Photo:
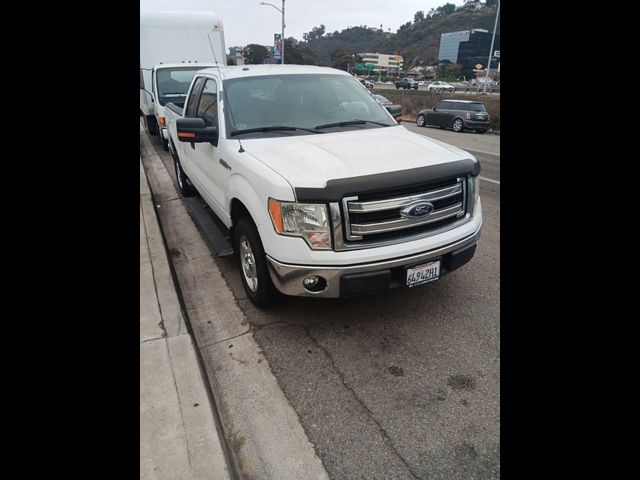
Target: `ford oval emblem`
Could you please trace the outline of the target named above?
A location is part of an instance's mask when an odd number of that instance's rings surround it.
[[[431,213],[434,209],[433,203],[428,202],[420,202],[409,205],[401,211],[401,216],[405,218],[420,218],[425,216]]]

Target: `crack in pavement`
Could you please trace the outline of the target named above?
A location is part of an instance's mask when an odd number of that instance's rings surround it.
[[[355,392],[351,386],[347,382],[342,372],[337,367],[333,358],[327,350],[312,336],[310,327],[302,326],[305,330],[309,339],[324,353],[331,363],[331,365],[339,377],[344,386],[357,402],[361,405],[368,415],[378,428],[386,444],[398,458],[413,477],[418,480],[424,480],[414,472],[408,463],[402,456],[395,447],[390,437],[380,423],[375,417],[373,413],[364,403]]]
[[[167,333],[166,329],[164,325],[164,319],[161,305],[160,303],[155,273],[154,263],[151,257],[151,249],[149,241],[149,237],[146,224],[146,219],[144,209],[141,208],[141,212],[143,219],[143,227],[145,231],[145,242],[147,246],[147,254],[149,258],[149,263],[151,270],[154,289],[155,296],[159,311],[161,320],[158,324],[162,331],[162,337],[167,337]]]

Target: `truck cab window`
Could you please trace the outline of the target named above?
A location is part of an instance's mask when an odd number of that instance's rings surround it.
[[[185,112],[185,117],[190,118],[196,117],[196,109],[198,104],[198,100],[199,94],[202,89],[202,85],[204,81],[204,77],[200,77],[196,79],[196,80],[190,93],[187,104],[187,108]]]
[[[197,117],[203,118],[206,126],[208,127],[217,126],[218,122],[217,115],[218,117],[217,98],[217,84],[215,80],[211,79],[207,79],[198,104]]]

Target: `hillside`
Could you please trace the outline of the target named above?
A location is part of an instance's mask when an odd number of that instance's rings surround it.
[[[401,26],[394,35],[385,34],[381,29],[371,29],[364,26],[354,27],[326,34],[324,25],[314,28],[312,32],[304,34],[305,40],[298,45],[309,47],[316,57],[318,65],[331,65],[331,52],[338,48],[348,53],[375,52],[403,55],[406,69],[418,65],[437,65],[440,37],[441,33],[477,28],[486,29],[492,32],[495,19],[496,7],[486,7],[478,11],[465,10],[461,9],[451,12],[449,6],[453,7],[452,3],[428,12],[416,12],[414,19]]]

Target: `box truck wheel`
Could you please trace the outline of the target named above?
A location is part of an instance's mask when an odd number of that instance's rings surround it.
[[[145,120],[147,130],[150,135],[158,135],[159,131],[156,119],[154,115],[147,115],[145,118],[146,122]]]

